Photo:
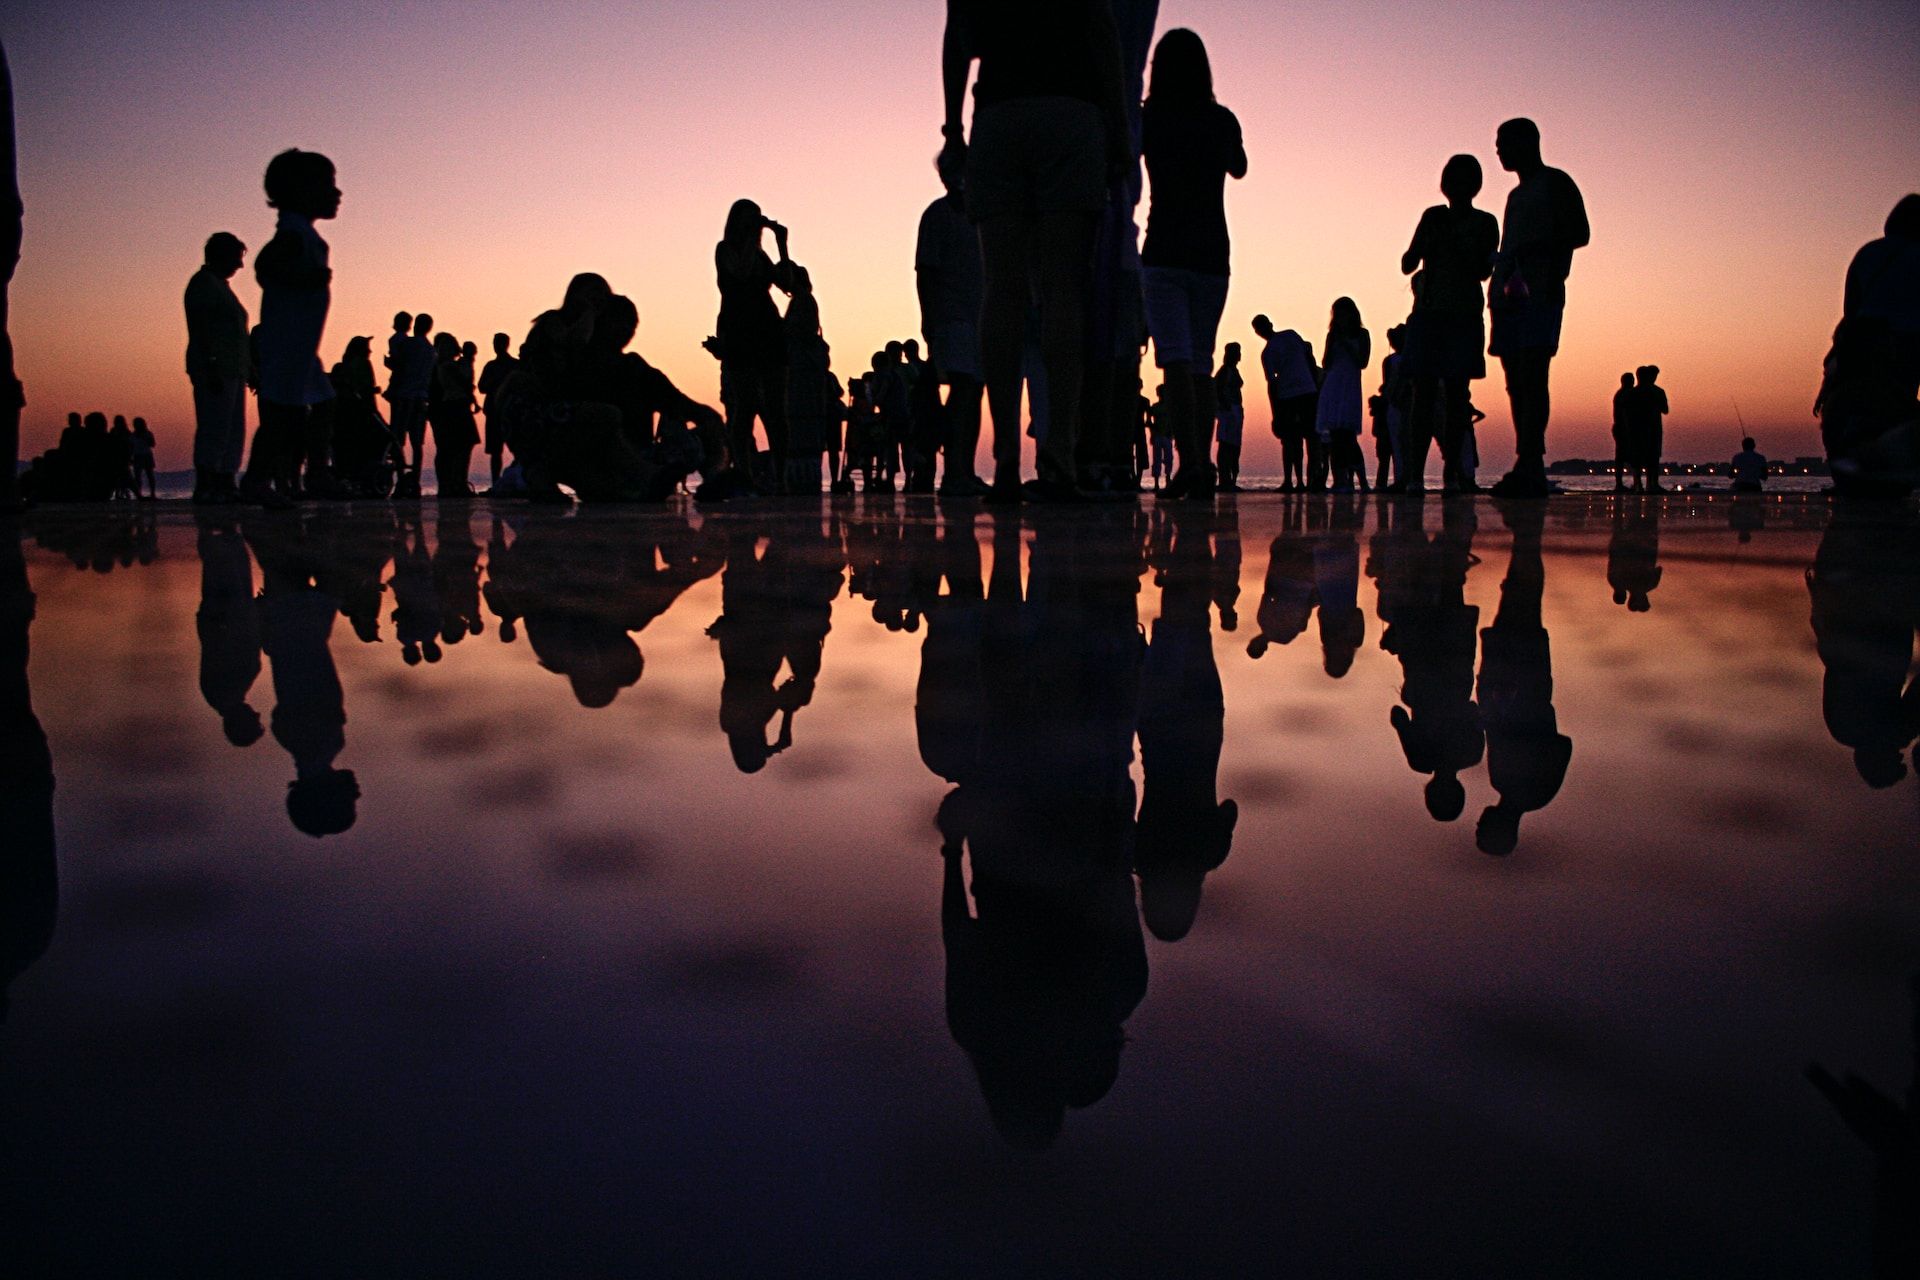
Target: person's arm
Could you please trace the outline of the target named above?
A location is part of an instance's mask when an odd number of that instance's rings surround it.
[[[1224,167],[1227,175],[1237,180],[1245,178],[1249,167],[1242,128],[1236,116],[1223,106],[1221,110],[1226,126],[1226,140]]]
[[[1403,275],[1412,275],[1418,270],[1425,256],[1424,243],[1429,219],[1427,214],[1423,212],[1407,249],[1401,258],[1401,268]]]
[[[1591,239],[1591,230],[1582,194],[1570,176],[1562,174],[1558,229],[1564,246],[1569,252],[1588,246]]]
[[[943,162],[964,157],[966,146],[964,126],[964,99],[972,64],[977,56],[970,18],[972,4],[967,0],[948,0],[947,16],[942,45],[942,77],[945,114],[942,133],[945,140],[942,152]]]

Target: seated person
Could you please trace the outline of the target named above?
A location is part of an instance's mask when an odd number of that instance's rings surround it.
[[[1755,440],[1750,436],[1742,439],[1742,450],[1731,459],[1732,491],[1736,493],[1758,493],[1762,491],[1767,473],[1767,459],[1756,450]]]

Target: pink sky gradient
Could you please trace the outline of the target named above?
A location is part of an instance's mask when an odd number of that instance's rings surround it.
[[[430,310],[443,328],[483,346],[496,329],[520,336],[576,270],[598,270],[641,305],[640,350],[698,397],[717,398],[717,367],[699,348],[717,309],[711,254],[730,201],[747,194],[793,229],[793,254],[813,271],[837,370],[856,370],[879,344],[918,331],[911,265],[915,223],[936,184],[942,4],[714,2],[700,6],[408,4],[65,4],[18,0],[0,21],[15,75],[28,238],[12,301],[19,367],[29,394],[23,450],[46,448],[70,408],[146,415],[160,432],[162,468],[186,466],[191,424],[179,296],[209,231],[229,229],[257,248],[272,230],[258,180],[267,157],[290,144],[327,151],[339,164],[345,207],[323,230],[333,245],[337,284],[324,358],[356,334],[383,335],[395,309]],[[1221,339],[1255,344],[1246,321],[1259,310],[1319,341],[1332,298],[1354,296],[1379,344],[1407,307],[1397,259],[1449,153],[1477,153],[1490,175],[1482,204],[1499,213],[1511,181],[1493,161],[1493,126],[1518,113],[1541,123],[1547,156],[1584,187],[1596,239],[1576,260],[1549,447],[1551,457],[1608,454],[1607,405],[1620,370],[1653,361],[1671,390],[1670,457],[1722,457],[1737,447],[1733,403],[1775,456],[1818,452],[1810,407],[1847,260],[1920,177],[1920,78],[1914,75],[1908,5],[1401,3],[1370,0],[1303,11],[1229,0],[1166,0],[1159,26],[1191,25],[1210,43],[1219,95],[1243,120],[1252,171],[1227,194],[1236,268]],[[1486,461],[1504,464],[1511,446],[1498,371],[1477,389]],[[1246,472],[1271,470],[1275,453],[1258,396],[1250,401]],[[250,269],[235,282],[257,313]]]

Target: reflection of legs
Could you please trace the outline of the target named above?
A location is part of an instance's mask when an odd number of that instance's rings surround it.
[[[996,485],[1018,484],[1020,463],[1022,368],[1026,317],[1033,291],[1029,272],[1035,231],[1030,221],[1018,215],[1002,215],[978,224],[984,273],[984,293],[981,327],[981,349],[987,397],[993,428],[993,451]]]
[[[1070,485],[1076,480],[1075,453],[1085,349],[1085,308],[1091,285],[1092,256],[1097,222],[1092,213],[1071,212],[1042,214],[1035,222],[1031,265],[1042,318],[1041,346],[1048,375],[1049,427],[1038,469],[1044,478]]]

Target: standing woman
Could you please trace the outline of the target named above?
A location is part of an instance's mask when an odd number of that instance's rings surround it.
[[[732,205],[715,257],[721,303],[716,332],[732,460],[744,483],[751,487],[755,418],[762,422],[772,458],[772,481],[777,492],[786,490],[789,451],[786,397],[787,347],[782,317],[769,292],[775,286],[790,295],[795,291],[795,268],[788,255],[788,229],[764,217],[757,203],[742,198]],[[779,260],[770,259],[762,247],[762,233],[773,232]]]
[[[1400,264],[1405,275],[1418,273],[1421,283],[1407,328],[1403,372],[1412,378],[1412,409],[1401,485],[1415,493],[1423,488],[1428,445],[1437,435],[1444,464],[1444,487],[1453,491],[1473,488],[1458,462],[1463,440],[1470,427],[1472,381],[1486,377],[1484,284],[1491,275],[1500,231],[1495,216],[1472,205],[1484,178],[1477,158],[1459,153],[1444,165],[1439,185],[1447,203],[1425,209]]]
[[[1167,390],[1163,411],[1179,454],[1179,467],[1165,497],[1212,497],[1216,480],[1208,458],[1213,410],[1212,370],[1217,328],[1225,304],[1229,275],[1229,240],[1224,209],[1224,179],[1245,177],[1248,162],[1237,117],[1215,101],[1209,58],[1198,34],[1180,27],[1163,36],[1155,51],[1143,117],[1143,151],[1152,197],[1142,258],[1146,318]]]
[[[1333,490],[1343,492],[1365,487],[1364,460],[1358,443],[1365,409],[1360,375],[1370,362],[1370,338],[1354,300],[1344,296],[1333,303],[1322,361],[1324,373],[1316,414],[1316,431],[1327,445]]]
[[[472,451],[479,439],[474,410],[474,376],[472,362],[462,359],[460,345],[452,335],[443,331],[435,339],[436,362],[428,413],[436,450],[435,464],[439,495],[443,498],[469,496],[471,492],[468,476]]]

